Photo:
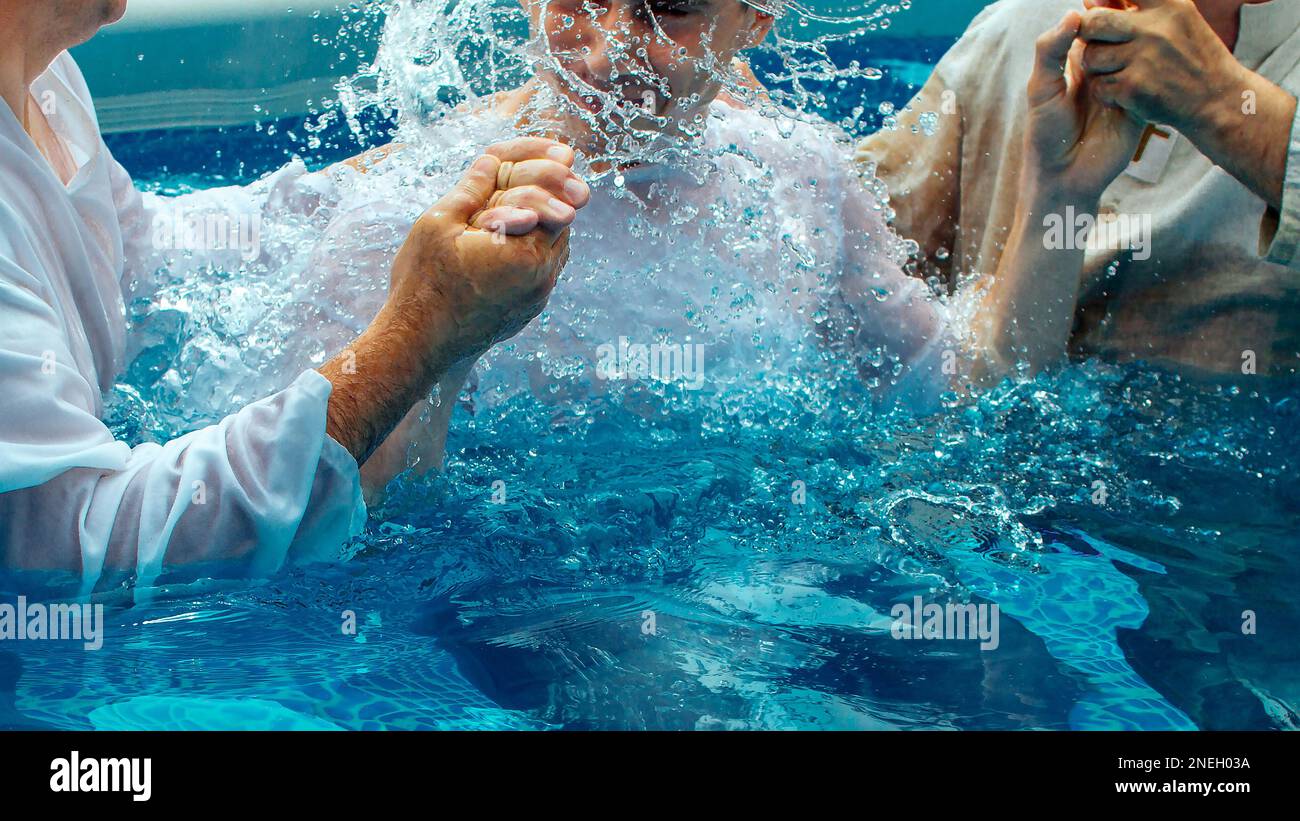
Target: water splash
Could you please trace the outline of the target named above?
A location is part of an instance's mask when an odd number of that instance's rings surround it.
[[[470,107],[492,104],[493,98],[542,73],[551,72],[589,102],[585,107],[562,95],[544,94],[534,105],[536,132],[550,133],[557,113],[580,121],[604,137],[603,146],[586,157],[597,176],[634,163],[689,159],[690,146],[663,140],[660,133],[673,117],[680,117],[685,143],[699,136],[701,123],[681,115],[699,104],[697,97],[677,91],[645,64],[645,54],[622,54],[620,68],[610,78],[616,89],[597,88],[566,65],[566,56],[530,29],[527,16],[517,0],[493,0],[471,3],[454,0],[394,0],[374,5],[373,18],[385,20],[377,56],[365,68],[340,84],[341,112],[361,139],[369,139],[367,114],[377,111],[398,121],[398,140],[408,131]],[[912,7],[908,0],[896,4],[877,0],[843,0],[833,3],[784,3],[771,36],[744,54],[744,63],[723,60],[707,46],[698,56],[723,93],[779,123],[788,136],[795,122],[824,122],[834,95],[855,80],[880,80],[883,71],[842,54],[861,54],[862,38],[888,29],[891,17]],[[541,15],[558,14],[572,27],[576,18],[604,13],[603,4],[529,0]],[[655,92],[657,108],[652,116],[617,93],[617,85]],[[867,112],[860,108],[837,123],[847,131],[856,132]],[[657,14],[651,13],[657,39],[671,40]]]
[[[836,101],[837,80],[871,78],[873,69],[831,61],[834,44],[883,26],[896,6],[868,2],[826,27],[792,14],[751,61],[770,93],[759,96],[729,64],[712,66],[725,91],[750,107],[675,141],[645,139],[618,99],[574,115],[609,139],[583,158],[598,200],[574,234],[575,257],[550,309],[523,338],[492,353],[460,401],[444,474],[394,482],[347,567],[296,571],[280,590],[237,594],[238,608],[295,607],[326,623],[345,602],[378,610],[397,637],[298,659],[305,669],[337,669],[346,683],[319,695],[331,723],[368,727],[375,702],[401,727],[496,715],[492,725],[639,726],[1187,726],[1192,696],[1169,704],[1170,681],[1136,669],[1124,636],[1137,628],[1178,641],[1184,585],[1199,577],[1183,546],[1232,568],[1254,566],[1229,536],[1237,513],[1214,498],[1252,491],[1277,503],[1257,514],[1283,535],[1296,506],[1290,399],[1192,382],[1147,366],[1078,365],[946,402],[937,416],[880,407],[871,389],[899,375],[887,351],[868,351],[871,375],[822,341],[835,313],[805,298],[842,274],[846,240],[870,246],[872,260],[903,260],[910,246],[885,231],[855,241],[827,205],[851,183],[866,186],[877,217],[887,217],[881,188],[834,163],[845,134],[816,118]],[[390,257],[413,219],[487,143],[549,121],[504,114],[495,95],[519,87],[548,55],[531,44],[517,4],[417,1],[388,3],[380,51],[323,116],[342,116],[369,140],[370,114],[391,115],[406,149],[365,177],[343,173],[311,212],[268,212],[266,259],[186,278],[186,259],[171,259],[159,297],[131,305],[141,351],[110,407],[116,431],[129,439],[166,438],[276,389],[284,375],[322,362],[361,329],[383,299]],[[917,593],[939,600],[999,602],[1033,678],[966,648],[920,646],[888,638],[880,614]],[[672,380],[599,381],[594,374],[597,347],[632,332],[639,343],[707,344],[712,389],[698,392]],[[385,673],[404,697],[466,701],[456,716],[430,715],[382,691]],[[255,639],[224,623],[219,629],[273,667],[276,628]],[[139,723],[175,714],[174,705],[129,705],[99,715]],[[451,672],[448,657],[509,712],[505,719]],[[278,678],[269,700],[309,714],[312,700],[290,701],[290,683]],[[1154,615],[1142,591],[1156,588],[1181,605]],[[657,613],[662,642],[640,632],[644,612]],[[524,106],[562,108],[568,103],[543,90]],[[1160,561],[1112,547],[1139,542]],[[645,709],[670,691],[673,709]],[[980,694],[962,682],[999,681]],[[1220,594],[1239,608],[1247,590]],[[236,673],[212,685],[239,688]],[[1300,624],[1279,604],[1278,621]]]

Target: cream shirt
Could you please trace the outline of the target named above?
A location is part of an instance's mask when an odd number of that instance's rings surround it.
[[[1252,352],[1259,373],[1294,373],[1300,365],[1300,278],[1293,269],[1300,268],[1300,127],[1292,130],[1283,208],[1275,234],[1267,205],[1228,173],[1212,163],[1185,137],[1177,135],[1163,170],[1140,179],[1125,172],[1103,193],[1099,218],[1137,230],[1127,242],[1121,230],[1087,254],[1081,281],[1072,354],[1143,360],[1238,374]],[[883,131],[861,142],[856,156],[889,185],[897,230],[920,244],[932,269],[944,277],[995,271],[1015,212],[1027,104],[1025,90],[1032,69],[1035,39],[1081,5],[1077,0],[1003,0],[986,8],[940,63],[897,129]],[[1244,65],[1294,94],[1300,89],[1300,1],[1276,0],[1243,6],[1236,56]],[[1145,252],[1140,245],[1147,219],[1151,227]]]

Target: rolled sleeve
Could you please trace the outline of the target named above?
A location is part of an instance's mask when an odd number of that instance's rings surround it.
[[[1277,226],[1271,242],[1266,244],[1266,257],[1269,262],[1300,270],[1300,105],[1298,105],[1290,136],[1283,192],[1282,210],[1277,216]]]

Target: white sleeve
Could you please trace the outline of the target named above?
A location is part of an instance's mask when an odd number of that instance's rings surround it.
[[[336,166],[321,172],[311,172],[297,158],[279,170],[247,186],[235,186],[206,189],[173,198],[137,190],[127,171],[114,160],[110,160],[110,176],[123,242],[124,267],[122,290],[127,299],[150,295],[157,286],[159,272],[181,281],[211,268],[234,270],[245,264],[257,264],[274,271],[295,249],[281,246],[270,227],[280,224],[312,222],[322,231],[339,199],[339,179],[354,172],[349,166]]]
[[[943,374],[944,359],[956,348],[949,338],[946,313],[925,282],[904,272],[902,265],[909,255],[904,243],[885,222],[881,208],[876,206],[876,196],[856,173],[845,173],[841,208],[843,231],[843,268],[838,291],[853,331],[853,346],[870,376],[879,380],[882,396],[921,411],[934,409],[942,393],[950,388],[950,379]]]
[[[0,409],[0,561],[9,569],[79,573],[83,595],[132,580],[137,588],[198,575],[270,574],[287,562],[338,556],[346,542],[361,529],[365,515],[355,459],[324,432],[330,383],[314,370],[304,373],[286,390],[249,406],[218,423],[161,445],[146,444],[133,448],[116,439],[96,415],[98,392],[74,365],[63,323],[43,293],[36,250],[20,230],[0,233]]]
[[[261,237],[261,227],[287,221],[299,222],[310,220],[322,230],[340,196],[339,181],[359,173],[343,163],[314,174],[298,159],[251,185],[206,189],[174,198],[137,190],[128,172],[113,157],[96,129],[100,149],[107,158],[111,191],[121,231],[124,267],[121,292],[129,299],[153,294],[161,270],[174,279],[184,279],[209,267],[235,271],[242,264],[255,262],[274,270],[293,249],[278,246],[272,237]],[[96,119],[94,105],[84,77],[72,56],[64,51],[52,66],[92,118]],[[229,239],[243,236],[245,232],[258,232],[250,245],[231,245]],[[198,227],[204,241],[185,243],[187,229]]]

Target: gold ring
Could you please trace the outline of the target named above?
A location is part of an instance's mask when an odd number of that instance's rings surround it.
[[[502,191],[507,190],[511,187],[509,183],[514,163],[509,161],[503,161],[500,166],[497,177],[497,188]]]

